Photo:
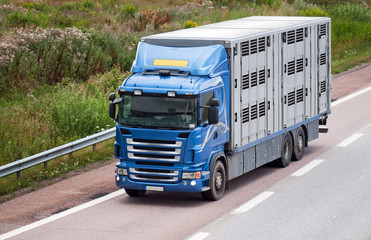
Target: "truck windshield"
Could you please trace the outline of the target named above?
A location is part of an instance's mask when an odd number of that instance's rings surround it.
[[[155,128],[180,129],[194,129],[197,125],[197,97],[190,98],[157,96],[140,96],[124,95],[122,101],[119,106],[118,123],[124,125],[136,127]]]

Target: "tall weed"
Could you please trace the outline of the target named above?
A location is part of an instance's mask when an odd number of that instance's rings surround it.
[[[61,82],[63,78],[79,80],[86,80],[98,73],[102,73],[110,69],[115,65],[120,65],[123,70],[129,70],[135,57],[136,44],[139,38],[134,34],[122,34],[115,37],[108,33],[100,32],[96,32],[86,33],[76,28],[71,28],[61,29],[55,28],[47,29],[35,28],[37,29],[18,30],[0,39],[0,90],[7,86],[14,85],[21,87],[27,88],[27,82],[33,82],[40,84],[46,83],[51,84]]]
[[[108,117],[107,110],[108,103],[104,99],[108,97],[101,94],[95,93],[95,95],[89,95],[84,92],[83,89],[78,89],[74,86],[65,86],[62,91],[59,91],[51,97],[51,106],[53,106],[48,113],[49,120],[54,122],[55,127],[60,135],[69,140],[81,138],[106,129],[113,127],[113,120]]]
[[[77,139],[96,133],[114,126],[114,121],[108,117],[108,93],[116,91],[118,87],[129,74],[121,71],[118,65],[110,71],[104,74],[99,74],[85,83],[77,84],[72,82],[68,79],[63,79],[62,83],[52,86],[45,85],[28,92],[17,89],[14,92],[3,95],[0,101],[0,166],[8,163],[46,150]]]
[[[0,110],[0,165],[2,165],[43,151],[63,143],[57,134],[53,125],[50,124],[48,118],[46,117],[47,107],[47,103],[41,100],[37,102],[32,94],[17,94],[11,98],[23,99],[24,101],[16,102],[10,98],[11,102],[6,103],[2,102]]]
[[[134,17],[131,21],[130,27],[135,31],[140,32],[149,29],[153,29],[153,30],[157,29],[162,25],[170,21],[170,17],[168,13],[163,11],[157,10],[148,10],[144,9],[140,12],[137,12]]]
[[[332,17],[336,19],[350,19],[348,20],[370,23],[371,21],[371,9],[361,5],[355,4],[345,3],[347,4],[342,4],[329,7],[328,10]]]

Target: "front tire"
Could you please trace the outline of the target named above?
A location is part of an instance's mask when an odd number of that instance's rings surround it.
[[[129,196],[134,197],[141,197],[145,195],[146,191],[144,190],[127,189],[126,189],[125,190],[125,191]]]
[[[208,191],[202,192],[201,193],[203,199],[205,200],[212,201],[216,201],[220,199],[221,199],[224,194],[226,183],[226,173],[224,164],[220,161],[217,161],[211,173],[211,175],[209,181],[210,188]]]

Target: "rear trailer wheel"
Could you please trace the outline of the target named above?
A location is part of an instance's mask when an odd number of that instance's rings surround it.
[[[224,164],[220,161],[217,161],[211,173],[210,179],[209,182],[210,188],[208,191],[202,192],[201,193],[203,199],[205,200],[212,201],[216,201],[220,199],[221,199],[224,194],[226,183],[226,173]]]
[[[305,144],[306,138],[305,133],[302,127],[300,127],[297,132],[296,142],[294,147],[294,151],[293,160],[297,160],[295,161],[301,160],[304,154]]]
[[[283,139],[282,144],[281,158],[277,159],[276,162],[277,166],[282,167],[286,167],[290,164],[293,153],[292,138],[290,133],[286,133]]]
[[[144,190],[139,190],[129,189],[125,189],[125,191],[129,196],[134,197],[140,197],[145,195],[146,191]]]

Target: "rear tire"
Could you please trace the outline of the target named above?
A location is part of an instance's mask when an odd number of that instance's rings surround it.
[[[283,139],[282,143],[281,158],[277,159],[276,162],[277,166],[282,167],[286,167],[290,164],[292,157],[293,153],[292,138],[290,133],[286,133]]]
[[[299,161],[300,160],[301,160],[304,154],[305,144],[306,138],[305,133],[302,127],[300,127],[297,132],[296,142],[294,147],[294,151],[293,160]]]
[[[125,189],[126,192],[129,196],[134,197],[141,197],[145,195],[146,191],[144,190],[139,190],[129,189]]]
[[[202,192],[201,193],[203,199],[205,200],[212,201],[216,201],[222,198],[224,194],[226,183],[226,173],[224,164],[220,161],[217,161],[211,173],[211,175],[209,181],[210,188],[208,191]]]

